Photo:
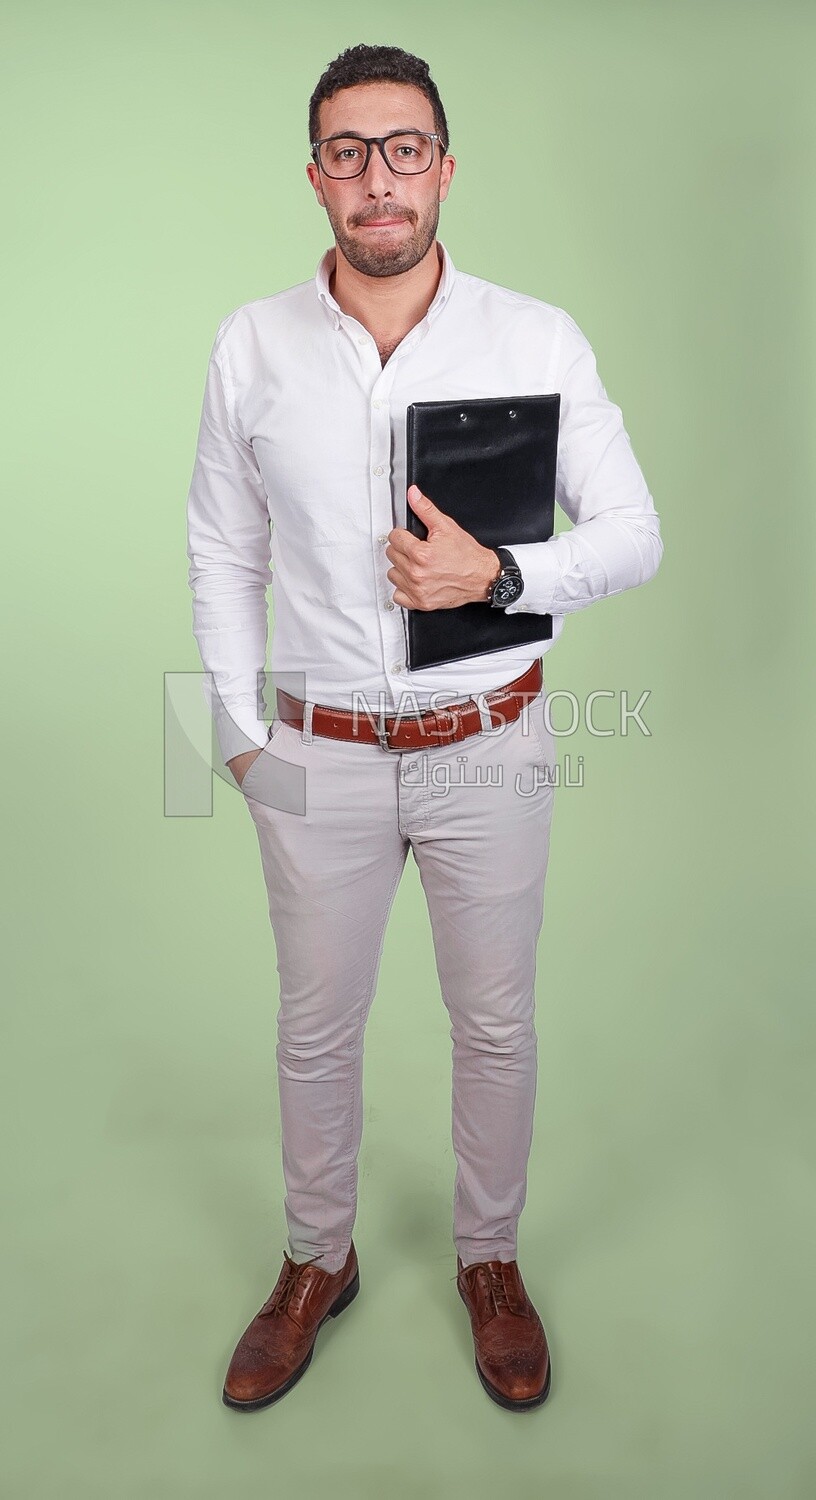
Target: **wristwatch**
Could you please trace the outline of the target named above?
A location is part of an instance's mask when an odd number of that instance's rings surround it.
[[[520,569],[510,551],[502,546],[493,549],[497,554],[502,565],[502,570],[489,586],[486,600],[493,608],[503,608],[519,599],[524,589],[524,585]]]

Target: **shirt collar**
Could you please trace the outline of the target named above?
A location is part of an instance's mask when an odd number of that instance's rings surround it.
[[[331,313],[337,328],[341,320],[345,315],[329,290],[329,281],[336,263],[336,250],[333,245],[322,256],[317,268],[315,279],[317,295]],[[437,239],[437,243],[442,259],[442,274],[434,297],[427,311],[426,318],[429,324],[436,318],[450,296],[456,274],[456,270],[449,253],[443,243]]]

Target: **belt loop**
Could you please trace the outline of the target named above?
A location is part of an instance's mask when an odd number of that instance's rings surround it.
[[[313,740],[312,725],[313,713],[315,705],[313,701],[304,701],[303,708],[303,723],[301,737],[303,744],[311,744]]]

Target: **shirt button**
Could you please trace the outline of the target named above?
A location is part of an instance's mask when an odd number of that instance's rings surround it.
[[[386,602],[386,609],[390,610],[394,610],[395,605],[393,601],[390,600]]]
[[[398,662],[392,665],[392,673],[396,674],[400,674],[402,670],[402,663]]]
[[[385,534],[378,537],[378,541],[382,544],[386,544],[388,540],[388,536],[389,535]]]
[[[383,404],[380,399],[374,399],[373,404],[374,408],[380,408]]]
[[[381,476],[384,473],[383,466],[379,465],[373,469],[373,473],[377,476]]]
[[[358,336],[357,341],[359,345],[365,345],[368,341],[365,336]]]

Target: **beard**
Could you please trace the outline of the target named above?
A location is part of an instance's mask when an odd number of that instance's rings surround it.
[[[418,219],[408,211],[380,211],[370,214],[369,218],[398,218],[407,217],[409,226],[415,218],[413,231],[408,233],[403,226],[399,232],[402,237],[392,245],[384,239],[377,239],[376,232],[348,232],[342,220],[327,207],[326,211],[338,246],[351,266],[362,274],[374,277],[384,277],[396,275],[409,271],[425,257],[434,241],[439,221],[440,204],[437,199]]]

